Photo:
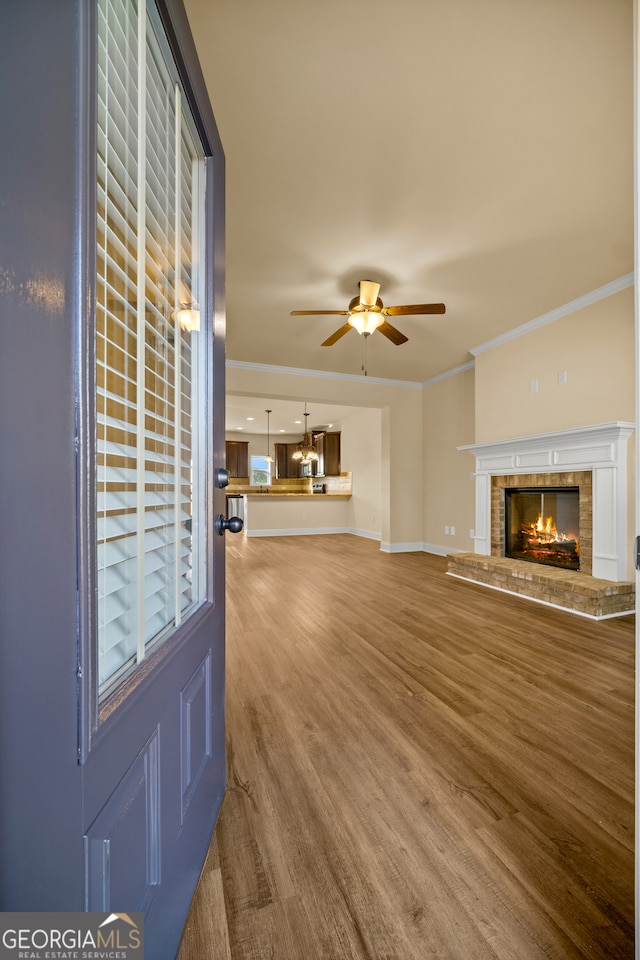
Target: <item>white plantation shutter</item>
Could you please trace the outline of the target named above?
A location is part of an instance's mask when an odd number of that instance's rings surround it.
[[[99,0],[97,145],[96,440],[99,680],[103,692],[146,654],[149,645],[166,636],[202,598],[202,546],[203,487],[198,460],[203,352],[197,331],[182,330],[177,318],[179,307],[199,302],[199,259],[203,246],[200,235],[203,188],[203,154],[155,8],[142,0]]]

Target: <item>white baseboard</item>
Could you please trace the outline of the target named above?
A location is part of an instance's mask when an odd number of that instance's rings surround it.
[[[383,542],[380,547],[381,551],[390,553],[413,552],[425,552],[444,557],[450,555],[448,554],[466,552],[460,549],[452,548],[426,542],[404,543],[391,543]]]
[[[436,544],[425,542],[422,546],[423,551],[428,553],[440,556],[447,556],[450,551],[446,548]]]
[[[381,551],[390,553],[413,552],[425,552],[440,556],[445,557],[452,553],[460,553],[465,551],[459,549],[444,547],[440,545],[425,542],[405,543],[391,543],[383,542],[380,547]]]
[[[380,550],[383,552],[392,553],[415,552],[422,552],[423,548],[423,544],[420,542],[410,543],[412,542],[398,543],[381,542]]]
[[[423,552],[445,557],[450,554],[461,553],[466,551],[456,548],[446,547],[436,544],[425,542],[422,546]]]
[[[349,534],[368,539],[379,541],[381,540],[381,534],[376,532],[357,528],[347,527],[323,527],[321,528],[292,528],[268,530],[249,530],[245,532],[248,537],[285,536],[315,535],[322,534]]]
[[[347,533],[358,536],[363,538],[370,539],[377,541],[381,541],[381,534],[377,532],[356,528],[348,528],[346,531]]]

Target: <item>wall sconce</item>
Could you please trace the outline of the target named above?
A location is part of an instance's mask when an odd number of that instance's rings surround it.
[[[182,330],[190,332],[196,332],[200,330],[200,313],[197,303],[183,306],[176,312],[175,316]]]

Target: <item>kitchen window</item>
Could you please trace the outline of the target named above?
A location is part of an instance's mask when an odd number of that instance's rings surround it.
[[[257,455],[251,455],[250,462],[251,462],[250,471],[250,484],[253,486],[264,486],[271,485],[272,479],[272,472],[271,470],[273,461],[266,459],[267,454],[261,456]]]

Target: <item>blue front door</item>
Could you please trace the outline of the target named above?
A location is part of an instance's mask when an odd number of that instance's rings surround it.
[[[19,149],[1,159],[3,220],[0,224],[2,318],[9,318],[0,365],[3,413],[0,441],[12,457],[2,463],[3,526],[0,661],[0,910],[145,912],[146,956],[173,959],[224,791],[224,538],[215,531],[215,515],[224,512],[224,491],[214,478],[224,463],[224,362],[223,281],[224,159],[181,0],[10,1],[4,15],[3,62],[10,71],[32,56],[34,73],[12,98],[4,89],[5,131]]]

